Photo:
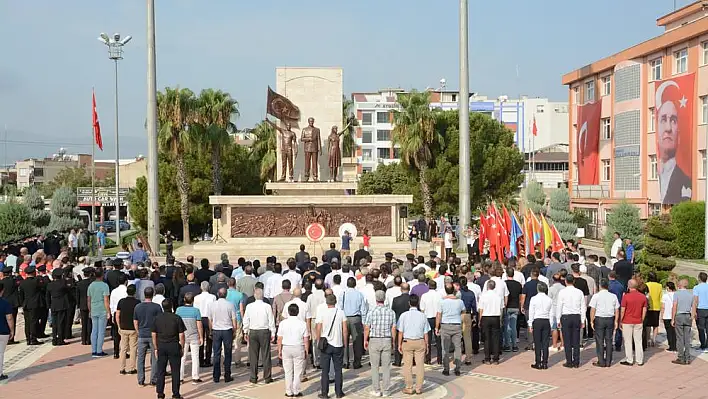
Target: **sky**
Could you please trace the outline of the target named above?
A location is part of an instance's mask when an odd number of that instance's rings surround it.
[[[350,2],[331,0],[156,0],[157,89],[179,86],[198,92],[207,87],[227,91],[238,101],[241,115],[235,122],[239,128],[251,127],[264,118],[267,85],[275,86],[275,68],[281,66],[342,66],[345,93],[371,91],[386,87],[416,88],[437,87],[441,78],[446,78],[448,89],[458,89],[459,2],[455,0],[361,0]],[[0,0],[0,165],[26,158],[50,156],[63,146],[70,154],[92,152],[91,91],[95,87],[104,145],[103,153],[97,150],[97,159],[115,159],[114,74],[105,46],[96,39],[101,32],[133,36],[119,65],[119,129],[121,159],[147,153],[145,129],[147,60],[145,0]],[[567,101],[567,88],[561,85],[561,75],[662,33],[655,20],[673,9],[674,0],[595,0],[591,2],[559,0],[470,0],[469,23],[470,91],[491,97],[505,94],[512,98],[520,94]],[[678,0],[679,8],[692,1]]]

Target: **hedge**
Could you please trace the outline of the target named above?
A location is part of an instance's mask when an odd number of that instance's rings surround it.
[[[705,204],[703,201],[698,202],[688,201],[675,205],[671,210],[671,215],[676,236],[674,241],[678,258],[694,259],[703,258],[704,254]]]

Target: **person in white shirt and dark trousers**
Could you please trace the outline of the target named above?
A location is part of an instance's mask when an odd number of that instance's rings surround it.
[[[243,329],[248,345],[249,350],[248,357],[250,365],[250,382],[255,384],[258,380],[258,366],[262,358],[263,364],[263,372],[264,382],[268,383],[272,382],[271,371],[271,360],[270,347],[271,339],[275,339],[275,324],[274,317],[271,306],[263,302],[263,289],[257,288],[254,292],[255,301],[247,306],[244,316],[243,323]]]
[[[321,390],[319,398],[329,398],[329,370],[332,365],[334,369],[335,393],[337,398],[344,397],[342,372],[342,368],[344,347],[344,337],[348,335],[347,328],[347,322],[343,310],[336,308],[336,297],[333,295],[327,295],[325,299],[327,308],[318,310],[316,322],[317,328],[317,334],[321,339],[325,338],[327,343],[323,342],[324,348],[320,347],[320,343],[318,341],[318,349],[321,352],[320,363],[322,369],[321,382]]]
[[[608,279],[602,278],[600,281],[600,291],[591,297],[589,306],[590,308],[590,321],[596,342],[596,348],[598,360],[592,364],[597,367],[610,367],[612,363],[612,352],[613,332],[619,328],[619,311],[620,305],[616,296],[608,291],[609,283]]]
[[[233,380],[231,373],[232,349],[234,333],[238,328],[237,318],[235,308],[232,303],[226,300],[227,293],[227,289],[222,287],[217,291],[218,300],[210,305],[209,310],[209,316],[210,330],[212,331],[213,351],[213,382],[219,382],[221,371],[221,356],[222,344],[224,351],[224,381],[228,383]]]
[[[482,364],[499,364],[501,337],[501,318],[504,305],[502,297],[495,291],[496,283],[494,280],[489,280],[486,285],[487,289],[480,297],[478,307],[482,331],[485,341],[484,349],[485,353],[485,358]]]
[[[300,317],[300,308],[296,303],[292,303],[287,306],[288,317],[281,322],[277,334],[278,356],[282,361],[285,378],[285,388],[287,397],[298,397],[302,396],[300,389],[301,379],[304,369],[306,359],[308,355],[310,336],[306,323]]]
[[[575,279],[571,273],[566,276],[566,287],[559,292],[557,300],[556,316],[559,321],[558,326],[561,330],[563,337],[565,348],[566,363],[562,366],[569,368],[579,368],[580,358],[580,332],[584,327],[586,320],[586,307],[585,297],[582,291],[574,287],[574,283]]]
[[[547,294],[548,290],[548,286],[542,282],[537,283],[537,294],[531,298],[529,304],[528,317],[529,331],[533,336],[535,355],[535,363],[530,366],[535,369],[548,369],[549,345],[549,341],[551,333],[550,322],[553,310],[553,302]]]

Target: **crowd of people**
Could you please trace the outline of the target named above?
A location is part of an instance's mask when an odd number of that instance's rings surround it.
[[[155,386],[159,398],[164,398],[168,366],[173,398],[180,398],[180,386],[188,377],[192,384],[202,384],[201,369],[210,368],[213,383],[233,381],[232,368],[244,366],[244,346],[250,382],[273,382],[271,349],[277,352],[276,362],[284,369],[286,397],[300,397],[308,368],[321,369],[320,398],[328,398],[331,383],[337,398],[344,397],[342,369],[365,367],[365,353],[371,366],[372,396],[391,395],[391,366],[402,367],[406,394],[422,393],[426,363],[442,365],[442,375],[459,375],[480,351],[483,364],[498,365],[505,353],[532,349],[535,353],[534,370],[548,369],[550,350],[564,351],[566,368],[579,368],[581,347],[594,338],[597,354],[593,367],[611,367],[614,351],[625,350],[622,366],[644,365],[644,351],[655,345],[660,319],[666,330],[669,351],[677,352],[676,364],[690,365],[691,330],[694,319],[699,332],[701,350],[708,353],[708,274],[699,273],[700,284],[690,291],[686,280],[666,283],[665,289],[652,273],[642,279],[622,248],[615,249],[610,260],[587,254],[571,240],[562,252],[540,252],[494,262],[476,254],[464,260],[451,250],[442,260],[434,250],[427,258],[409,253],[403,261],[386,252],[383,262],[375,262],[363,245],[351,256],[338,250],[333,242],[320,260],[306,252],[304,247],[283,263],[271,256],[263,262],[239,258],[233,265],[225,253],[216,265],[203,258],[197,265],[191,256],[181,263],[170,257],[164,265],[149,261],[141,247],[112,259],[90,263],[86,257],[73,261],[66,248],[56,257],[48,257],[41,249],[30,255],[25,247],[12,265],[5,254],[0,252],[0,380],[8,377],[2,373],[5,346],[15,344],[16,320],[21,310],[27,345],[42,345],[47,325],[51,326],[51,345],[62,346],[72,337],[72,323],[81,324],[80,344],[90,346],[93,358],[108,356],[103,347],[107,330],[119,374],[136,376],[139,386]]]

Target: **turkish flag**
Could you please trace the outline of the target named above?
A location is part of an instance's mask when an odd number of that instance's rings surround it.
[[[551,244],[553,252],[558,252],[562,251],[565,246],[565,245],[555,225],[552,225],[552,242]]]
[[[94,139],[96,144],[101,151],[103,150],[102,144],[102,140],[100,126],[97,111],[95,92],[92,92],[92,110],[93,116],[92,114],[93,121],[92,126],[93,124]]]
[[[533,136],[537,136],[537,131],[538,133],[536,122],[535,116],[534,115],[533,121],[533,125],[532,132]]]
[[[480,225],[478,245],[479,252],[481,255],[484,251],[484,244],[487,238],[486,216],[485,216],[483,212],[480,211]]]
[[[578,185],[599,185],[599,150],[601,107],[601,102],[589,103],[578,107],[576,146],[576,158],[578,174]]]

